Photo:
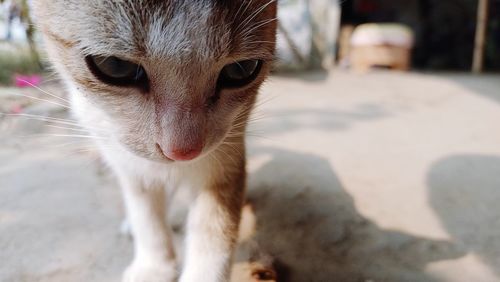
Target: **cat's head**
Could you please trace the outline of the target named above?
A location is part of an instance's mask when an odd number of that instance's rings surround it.
[[[269,72],[274,55],[276,26],[276,0],[50,0],[35,0],[35,13],[39,28],[43,33],[51,60],[76,94],[76,100],[100,113],[100,118],[109,126],[103,129],[106,134],[137,155],[154,160],[189,160],[213,150],[229,137],[241,135],[249,111],[254,103],[258,89]]]

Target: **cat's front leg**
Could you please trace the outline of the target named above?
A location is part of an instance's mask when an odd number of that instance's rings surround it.
[[[236,243],[239,223],[244,194],[245,182],[244,164],[241,169],[231,175],[225,175],[224,179],[215,180],[201,191],[190,210],[187,225],[187,236],[186,240],[184,265],[181,277],[179,282],[219,282],[228,281],[230,272],[232,255],[234,247]]]
[[[134,240],[134,260],[124,273],[123,282],[174,282],[177,276],[174,251],[171,239],[171,235],[165,220],[165,201],[164,188],[160,185],[147,187],[139,181],[127,176],[120,177],[127,211],[127,216],[130,223]]]

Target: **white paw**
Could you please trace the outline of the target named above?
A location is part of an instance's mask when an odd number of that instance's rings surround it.
[[[171,282],[176,281],[177,275],[174,263],[167,263],[157,264],[151,265],[134,262],[129,266],[125,272],[123,277],[122,282]]]

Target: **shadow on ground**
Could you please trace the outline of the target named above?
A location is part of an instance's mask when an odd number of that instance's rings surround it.
[[[470,90],[474,93],[494,101],[500,104],[500,93],[498,90],[500,86],[500,74],[488,74],[479,76],[475,75],[465,74],[454,74],[452,75],[445,75],[439,76],[451,81],[465,88]]]
[[[269,118],[264,118],[265,122],[257,123],[254,127],[260,132],[264,132],[266,136],[277,135],[284,133],[290,133],[291,131],[304,129],[311,130],[319,130],[329,132],[333,130],[347,130],[359,123],[390,117],[392,115],[379,105],[366,103],[356,105],[354,108],[348,110],[330,109],[318,109],[310,108],[291,110],[272,110],[268,112]]]
[[[281,281],[298,281],[302,282],[339,281],[436,281],[433,277],[428,276],[423,269],[430,262],[455,258],[462,256],[463,252],[451,243],[446,241],[437,241],[402,233],[397,231],[381,229],[374,223],[360,215],[356,209],[352,198],[345,190],[328,161],[322,157],[270,148],[255,148],[254,154],[271,155],[272,159],[250,176],[249,199],[254,205],[257,218],[257,229],[256,240],[262,250],[276,257],[287,273],[281,276]]]
[[[429,199],[431,205],[440,219],[443,225],[451,236],[469,252],[473,253],[480,257],[500,279],[500,217],[497,212],[500,201],[500,156],[470,155],[458,155],[442,159],[433,165],[428,175]]]

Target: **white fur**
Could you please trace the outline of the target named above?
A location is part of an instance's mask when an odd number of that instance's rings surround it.
[[[231,254],[231,247],[228,241],[223,239],[226,220],[216,220],[225,216],[218,206],[215,200],[211,199],[211,195],[207,193],[201,193],[198,197],[190,213],[188,220],[188,229],[186,241],[186,249],[185,270],[179,282],[208,281],[226,281],[229,273],[229,265]],[[213,236],[218,233],[220,236]],[[215,220],[206,220],[210,218]]]

